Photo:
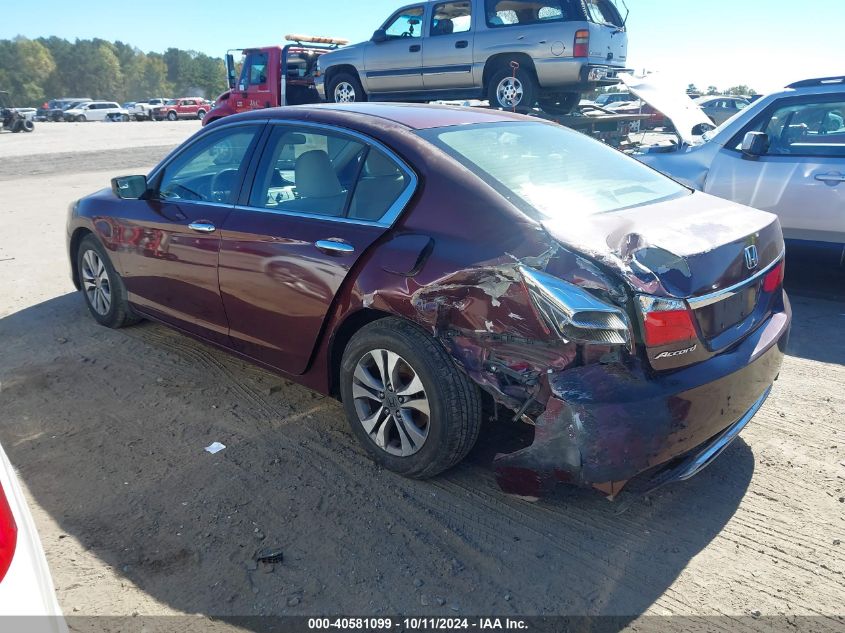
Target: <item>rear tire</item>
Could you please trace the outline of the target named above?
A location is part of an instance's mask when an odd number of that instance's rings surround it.
[[[332,103],[345,103],[362,102],[367,101],[367,96],[357,76],[345,72],[341,72],[333,76],[329,84],[327,94],[327,100]]]
[[[23,124],[23,131],[29,133],[33,132],[34,130],[34,125],[33,121],[25,120]]]
[[[106,251],[97,238],[90,234],[82,239],[77,250],[77,276],[82,293],[90,313],[99,324],[110,328],[117,329],[138,322],[140,318],[133,313],[128,303],[126,290],[122,280],[114,268]]]
[[[353,433],[378,464],[405,477],[421,479],[432,477],[454,466],[462,460],[476,443],[481,426],[482,401],[477,387],[457,366],[441,344],[414,324],[395,318],[385,318],[366,325],[353,336],[344,352],[340,370],[341,390],[343,405]]]
[[[522,64],[516,71],[514,77],[514,70],[508,66],[502,66],[493,72],[488,84],[487,95],[491,107],[509,110],[514,109],[531,109],[537,101],[538,84],[532,70]]]

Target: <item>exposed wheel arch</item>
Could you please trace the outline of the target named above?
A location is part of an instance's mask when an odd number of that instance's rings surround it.
[[[356,67],[350,64],[341,64],[336,66],[332,66],[326,70],[325,82],[326,90],[335,76],[340,73],[348,73],[358,78],[366,93],[366,87],[361,80],[361,75]]]
[[[364,308],[347,316],[341,325],[337,328],[329,347],[329,393],[336,398],[340,399],[340,368],[345,348],[356,332],[366,325],[377,320],[393,316],[392,314],[371,308]]]
[[[79,228],[74,231],[71,237],[69,252],[71,262],[72,276],[74,285],[77,290],[82,290],[79,281],[77,256],[80,243],[87,235],[93,235],[93,232],[86,228]]]
[[[484,94],[486,94],[489,87],[489,83],[490,79],[495,72],[501,68],[510,68],[510,61],[516,61],[520,64],[520,68],[529,70],[533,75],[536,81],[537,78],[535,66],[530,56],[524,53],[499,53],[488,58],[483,71],[482,83]]]

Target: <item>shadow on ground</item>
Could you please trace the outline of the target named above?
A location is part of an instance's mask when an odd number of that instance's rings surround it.
[[[790,242],[787,247],[787,272],[785,284],[793,305],[795,324],[792,331],[788,351],[790,355],[821,362],[845,365],[845,265],[841,264],[841,249],[823,248],[817,246]]]
[[[492,440],[483,441],[464,464],[432,482],[407,481],[375,467],[353,441],[338,404],[152,323],[114,332],[95,326],[76,295],[65,295],[0,320],[0,382],[0,439],[37,502],[72,537],[155,599],[179,611],[223,617],[263,614],[490,614],[608,614],[630,616],[641,614],[668,590],[682,570],[725,526],[742,500],[754,470],[753,452],[741,440],[700,477],[627,504],[612,504],[595,495],[563,491],[536,505],[501,495],[488,468]],[[274,566],[254,562],[254,553],[263,548],[279,548],[285,560]],[[49,552],[53,567],[62,564],[61,540]],[[202,449],[217,440],[228,447],[214,457]]]

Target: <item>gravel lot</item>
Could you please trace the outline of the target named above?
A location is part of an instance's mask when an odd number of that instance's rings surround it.
[[[565,490],[534,504],[501,495],[488,468],[498,430],[491,427],[465,464],[431,482],[407,481],[375,467],[355,443],[337,403],[152,323],[114,332],[96,326],[71,285],[65,253],[64,215],[71,200],[106,185],[112,175],[145,172],[172,147],[199,128],[196,122],[107,124],[40,124],[34,134],[0,135],[0,439],[26,486],[64,611],[69,615],[192,614],[219,616],[266,614],[570,614],[727,616],[726,628],[747,625],[749,615],[815,615],[819,625],[842,626],[845,606],[845,275],[805,252],[790,258],[787,268],[796,317],[790,353],[771,398],[735,444],[712,467],[690,482],[670,486],[643,499],[627,496],[612,504],[593,494]],[[252,562],[257,548],[282,548],[285,561],[273,567]],[[202,450],[215,440],[228,448],[214,457]]]

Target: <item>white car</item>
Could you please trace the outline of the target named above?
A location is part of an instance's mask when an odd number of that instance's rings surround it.
[[[145,102],[137,102],[131,110],[130,112],[138,121],[149,120],[155,120],[152,113],[155,108],[163,106],[171,99],[168,98],[152,98]]]
[[[717,128],[695,137],[689,133],[691,120],[682,125],[669,110],[661,108],[673,121],[683,142],[670,146],[642,148],[634,157],[690,187],[733,201],[777,214],[780,220],[785,238],[828,245],[840,251],[840,260],[845,264],[845,76],[800,81],[755,101]],[[646,90],[641,98],[650,100]]]
[[[16,474],[5,453],[0,446],[0,617],[3,621],[3,630],[22,630],[49,633],[65,633],[67,628],[56,598],[54,587],[43,549]],[[10,617],[26,617],[26,628],[16,628]]]
[[[117,119],[127,121],[131,118],[128,111],[115,102],[99,101],[92,101],[77,106],[64,112],[64,117],[66,121],[84,122],[87,121],[104,121],[108,119]]]

